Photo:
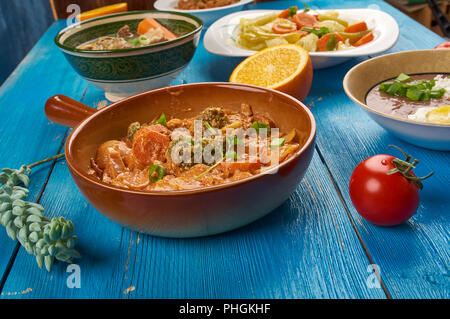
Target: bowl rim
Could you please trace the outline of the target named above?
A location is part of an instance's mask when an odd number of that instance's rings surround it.
[[[364,109],[371,112],[383,117],[402,122],[418,125],[430,127],[445,127],[450,128],[450,124],[438,123],[434,123],[422,122],[411,120],[407,118],[402,118],[402,117],[379,111],[358,100],[351,92],[349,88],[349,80],[355,70],[362,65],[381,59],[391,56],[396,55],[401,55],[406,53],[423,52],[436,52],[436,49],[428,49],[424,50],[413,50],[397,52],[381,55],[377,57],[366,60],[354,66],[348,71],[344,77],[343,82],[343,87],[345,92],[350,99]],[[436,72],[428,72],[432,74]],[[425,71],[420,73],[426,73]],[[389,79],[383,80],[385,81]],[[370,90],[366,94],[367,94]]]
[[[157,47],[161,47],[182,41],[199,32],[203,29],[204,25],[203,21],[199,18],[188,13],[172,11],[148,10],[136,10],[134,11],[130,11],[119,13],[110,14],[78,22],[66,27],[57,33],[54,39],[54,43],[61,49],[70,52],[81,53],[94,56],[99,54],[112,53],[137,52]],[[60,38],[68,31],[76,28],[90,22],[104,20],[112,17],[139,14],[144,14],[147,13],[165,13],[173,15],[185,16],[194,20],[199,23],[199,26],[194,30],[172,40],[153,44],[146,46],[134,48],[130,48],[107,50],[86,50],[74,48],[60,43]]]
[[[100,187],[106,188],[111,190],[140,195],[169,196],[188,195],[214,191],[237,186],[261,178],[266,175],[270,175],[270,172],[278,170],[300,157],[314,142],[316,134],[316,122],[314,116],[307,106],[300,101],[289,95],[282,92],[258,86],[237,83],[221,82],[199,82],[179,85],[161,88],[145,92],[132,96],[111,104],[99,110],[84,120],[74,128],[68,137],[65,146],[65,157],[71,171],[89,183],[92,183]],[[73,140],[92,119],[119,107],[123,102],[138,99],[142,96],[156,92],[167,91],[167,89],[176,89],[185,87],[206,86],[225,86],[232,87],[245,87],[260,90],[267,91],[273,94],[282,96],[293,102],[293,106],[302,108],[306,113],[309,119],[311,125],[311,129],[308,137],[304,144],[292,157],[278,165],[262,173],[228,183],[187,190],[158,191],[134,190],[108,184],[90,177],[84,170],[80,169],[73,158],[72,151]]]
[[[167,5],[165,7],[162,0],[158,0],[154,2],[154,7],[159,11],[158,6],[163,9],[160,10],[170,10],[176,12],[197,13],[195,14],[202,13],[207,13],[220,11],[222,10],[231,8],[245,5],[253,2],[253,0],[240,0],[239,2],[232,4],[220,7],[211,8],[207,9],[198,9],[192,10],[176,9],[175,7],[171,7]],[[158,5],[162,3],[162,7]]]

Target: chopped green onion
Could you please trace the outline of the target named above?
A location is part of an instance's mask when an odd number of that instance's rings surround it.
[[[432,98],[440,98],[446,93],[445,89],[436,90],[432,90],[436,83],[434,79],[428,80],[416,80],[411,82],[411,77],[406,74],[402,73],[392,82],[384,82],[379,85],[379,90],[387,93],[391,95],[395,95],[408,98],[415,101],[428,101]]]
[[[159,165],[153,164],[149,169],[149,178],[152,183],[154,183],[160,180],[164,177],[165,173],[165,169]],[[153,175],[157,170],[157,177],[153,176]]]
[[[131,39],[127,41],[130,45],[135,46],[139,45],[140,43],[139,38],[135,38]]]
[[[334,34],[331,34],[328,39],[327,43],[326,48],[327,51],[331,51],[335,50],[336,46],[336,38]]]
[[[393,95],[394,95],[399,91],[402,86],[402,84],[398,82],[394,82],[386,91],[386,93]]]
[[[406,74],[402,73],[396,78],[396,81],[403,82],[410,81],[411,79],[411,77]]]
[[[441,98],[446,92],[447,91],[443,88],[439,89],[441,90],[432,90],[430,93],[430,97],[433,98]]]
[[[276,138],[272,139],[270,146],[272,148],[277,148],[283,146],[283,145],[285,141],[285,139],[283,138]]]
[[[150,39],[145,36],[144,37],[143,35],[139,37],[138,40],[139,44],[144,45],[146,45],[150,44]]]
[[[393,83],[394,82],[383,82],[385,83],[381,83],[379,87],[379,90],[383,92],[386,92]]]
[[[156,124],[160,124],[164,126],[167,126],[166,118],[164,113],[162,113],[159,119],[155,124],[156,126]]]
[[[322,27],[318,30],[313,28],[302,27],[301,30],[304,31],[314,34],[319,37],[319,38],[328,33],[330,33],[329,29],[326,27]]]
[[[256,121],[255,120],[252,124],[252,126],[256,131],[259,135],[259,129],[263,128],[268,129],[270,129],[270,125],[268,124]]]
[[[424,93],[424,91],[419,89],[415,87],[412,87],[407,90],[406,97],[407,97],[412,100],[416,101],[420,101]]]
[[[435,81],[436,80],[432,79],[429,81],[430,87],[431,88],[435,86]]]

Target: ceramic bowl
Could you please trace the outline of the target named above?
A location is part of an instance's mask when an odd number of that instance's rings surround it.
[[[224,16],[234,12],[241,11],[245,5],[250,3],[254,0],[241,0],[234,4],[226,6],[214,8],[197,10],[184,10],[176,9],[177,4],[179,0],[158,0],[154,3],[154,7],[158,10],[163,10],[179,12],[183,12],[187,13],[192,14],[198,17],[203,21],[205,26],[208,26],[218,19]]]
[[[450,125],[418,122],[381,112],[366,105],[366,97],[369,91],[375,86],[381,82],[397,77],[400,73],[413,74],[436,73],[450,73],[450,50],[417,50],[389,54],[370,59],[357,65],[350,70],[346,75],[343,82],[344,89],[346,93],[351,99],[365,110],[370,117],[382,127],[392,134],[405,141],[418,146],[430,149],[448,151],[450,150]]]
[[[176,12],[148,11],[134,11],[109,15],[87,20],[70,26],[59,32],[55,38],[55,43],[62,51],[73,68],[90,83],[105,91],[107,99],[114,101],[139,93],[169,85],[174,78],[183,70],[190,61],[197,47],[203,24],[199,18],[188,14]],[[170,30],[177,34],[184,34],[176,39],[144,47],[127,49],[95,51],[76,49],[79,45],[99,37],[116,33],[123,25],[128,24],[132,31],[137,29],[138,22],[148,17],[153,17]]]
[[[252,222],[268,213],[283,203],[297,187],[309,165],[314,151],[316,127],[314,117],[307,107],[299,101],[281,92],[249,85],[226,83],[197,83],[158,89],[137,95],[112,104],[98,111],[64,96],[54,96],[47,101],[45,108],[47,116],[51,121],[74,128],[65,145],[65,153],[70,172],[79,189],[95,208],[109,218],[127,227],[154,235],[172,237],[192,237],[216,234],[237,228]],[[90,158],[94,157],[98,146],[108,139],[121,139],[129,124],[136,121],[149,122],[163,112],[169,117],[187,118],[195,116],[206,107],[213,105],[220,105],[226,108],[239,110],[242,102],[250,104],[255,114],[266,113],[279,125],[281,133],[287,133],[294,128],[298,129],[301,148],[293,156],[266,174],[261,174],[226,184],[191,190],[175,191],[138,191],[113,186],[99,181],[88,174]]]
[[[310,52],[311,57],[314,69],[319,69],[331,67],[337,65],[355,57],[378,54],[389,49],[395,44],[398,39],[399,33],[399,28],[395,19],[391,16],[383,11],[371,9],[332,9],[339,13],[339,17],[351,23],[359,21],[365,21],[370,29],[373,30],[374,37],[373,41],[365,45],[347,50],[323,52]],[[237,36],[240,31],[239,24],[242,18],[255,18],[276,12],[281,12],[281,10],[248,10],[234,13],[226,16],[215,22],[206,32],[203,40],[203,44],[206,50],[211,53],[216,55],[234,57],[246,57],[255,53],[256,51],[245,49],[239,46],[237,42]],[[313,12],[318,14],[331,10],[314,10]]]

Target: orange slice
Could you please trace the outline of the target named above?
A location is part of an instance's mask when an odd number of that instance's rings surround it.
[[[98,8],[88,11],[82,13],[77,16],[78,21],[83,21],[89,19],[105,15],[115,13],[126,12],[128,9],[127,3],[118,3],[116,4],[110,5]]]
[[[313,71],[311,59],[307,51],[300,46],[295,44],[282,44],[276,46],[270,47],[258,52],[247,58],[235,68],[230,77],[229,81],[235,83],[242,83],[255,85],[278,90],[291,95],[300,100],[304,100],[308,94],[312,83]]]

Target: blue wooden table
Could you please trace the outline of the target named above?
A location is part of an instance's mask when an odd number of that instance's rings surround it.
[[[33,256],[7,237],[4,229],[0,228],[0,254],[1,298],[450,298],[449,246],[450,202],[450,153],[425,150],[400,141],[379,127],[345,95],[342,86],[343,76],[352,66],[370,57],[362,57],[330,69],[315,71],[312,89],[305,103],[310,106],[318,125],[316,150],[309,170],[298,188],[286,202],[266,217],[248,226],[225,234],[204,238],[178,240],[153,237],[128,230],[106,219],[87,203],[72,181],[65,161],[44,165],[32,172],[29,198],[42,204],[50,216],[64,216],[74,222],[83,259],[77,261],[81,271],[81,288],[67,287],[67,264],[57,263],[51,273],[38,269]],[[69,130],[47,121],[43,109],[46,99],[55,94],[64,94],[93,107],[105,99],[103,93],[89,85],[73,71],[53,42],[54,35],[65,26],[65,21],[56,21],[0,89],[0,167],[16,168],[61,152]],[[388,144],[398,145],[422,161],[416,173],[423,175],[432,169],[437,173],[425,183],[418,213],[405,225],[389,228],[376,227],[362,219],[352,206],[347,187],[352,170],[362,160],[374,154],[390,152],[386,148]],[[210,81],[226,81],[240,59],[214,56],[206,52],[201,42],[194,59],[173,84]],[[383,10],[395,17],[400,27],[400,39],[389,52],[432,48],[444,40],[382,1],[371,1],[369,7]],[[327,1],[316,0],[307,2],[313,8],[366,8],[367,1]],[[252,9],[281,9],[291,5],[295,1],[276,1],[251,6]],[[380,282],[374,276],[372,264],[380,271]]]

